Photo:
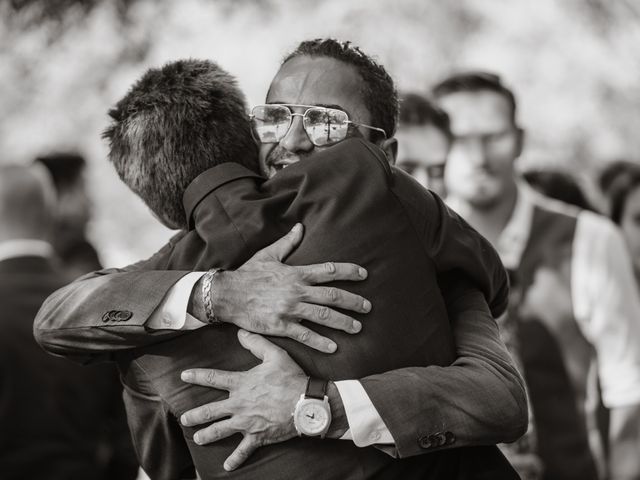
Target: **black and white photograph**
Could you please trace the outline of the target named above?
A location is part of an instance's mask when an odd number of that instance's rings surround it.
[[[640,0],[3,0],[0,9],[0,480],[640,480]]]

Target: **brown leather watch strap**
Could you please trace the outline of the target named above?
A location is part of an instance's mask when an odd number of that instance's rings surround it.
[[[310,377],[309,377],[305,394],[305,397],[310,398],[314,398],[322,400],[325,398],[328,381]]]

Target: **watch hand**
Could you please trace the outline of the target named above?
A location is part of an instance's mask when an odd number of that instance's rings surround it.
[[[311,415],[307,414],[306,415],[308,418],[313,419],[315,418],[315,413]]]

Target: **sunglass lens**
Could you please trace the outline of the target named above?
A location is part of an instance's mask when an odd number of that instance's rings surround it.
[[[327,145],[338,142],[346,138],[348,130],[348,117],[346,113],[340,110],[335,109],[315,108],[309,108],[306,113],[303,120],[305,131],[315,146],[321,146]]]
[[[291,121],[291,113],[287,107],[276,105],[255,106],[252,111],[252,117],[253,129],[259,141],[263,143],[277,143],[285,136],[289,128]]]

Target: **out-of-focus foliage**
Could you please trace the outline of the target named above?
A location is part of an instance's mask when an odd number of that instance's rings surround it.
[[[496,70],[517,91],[520,107],[519,119],[529,133],[525,163],[560,165],[589,176],[611,157],[636,158],[640,147],[640,33],[640,3],[635,0],[457,0],[393,0],[180,0],[16,0],[0,4],[0,99],[3,114],[0,118],[0,161],[30,161],[35,155],[52,150],[70,149],[83,151],[90,159],[89,180],[95,201],[95,220],[91,232],[108,265],[121,264],[150,253],[170,235],[150,215],[144,206],[121,184],[106,160],[106,147],[98,136],[107,123],[106,111],[147,67],[181,57],[213,58],[238,77],[251,103],[261,101],[282,57],[302,39],[330,36],[351,40],[376,57],[390,70],[400,88],[426,91],[429,85],[451,71],[467,68]]]

